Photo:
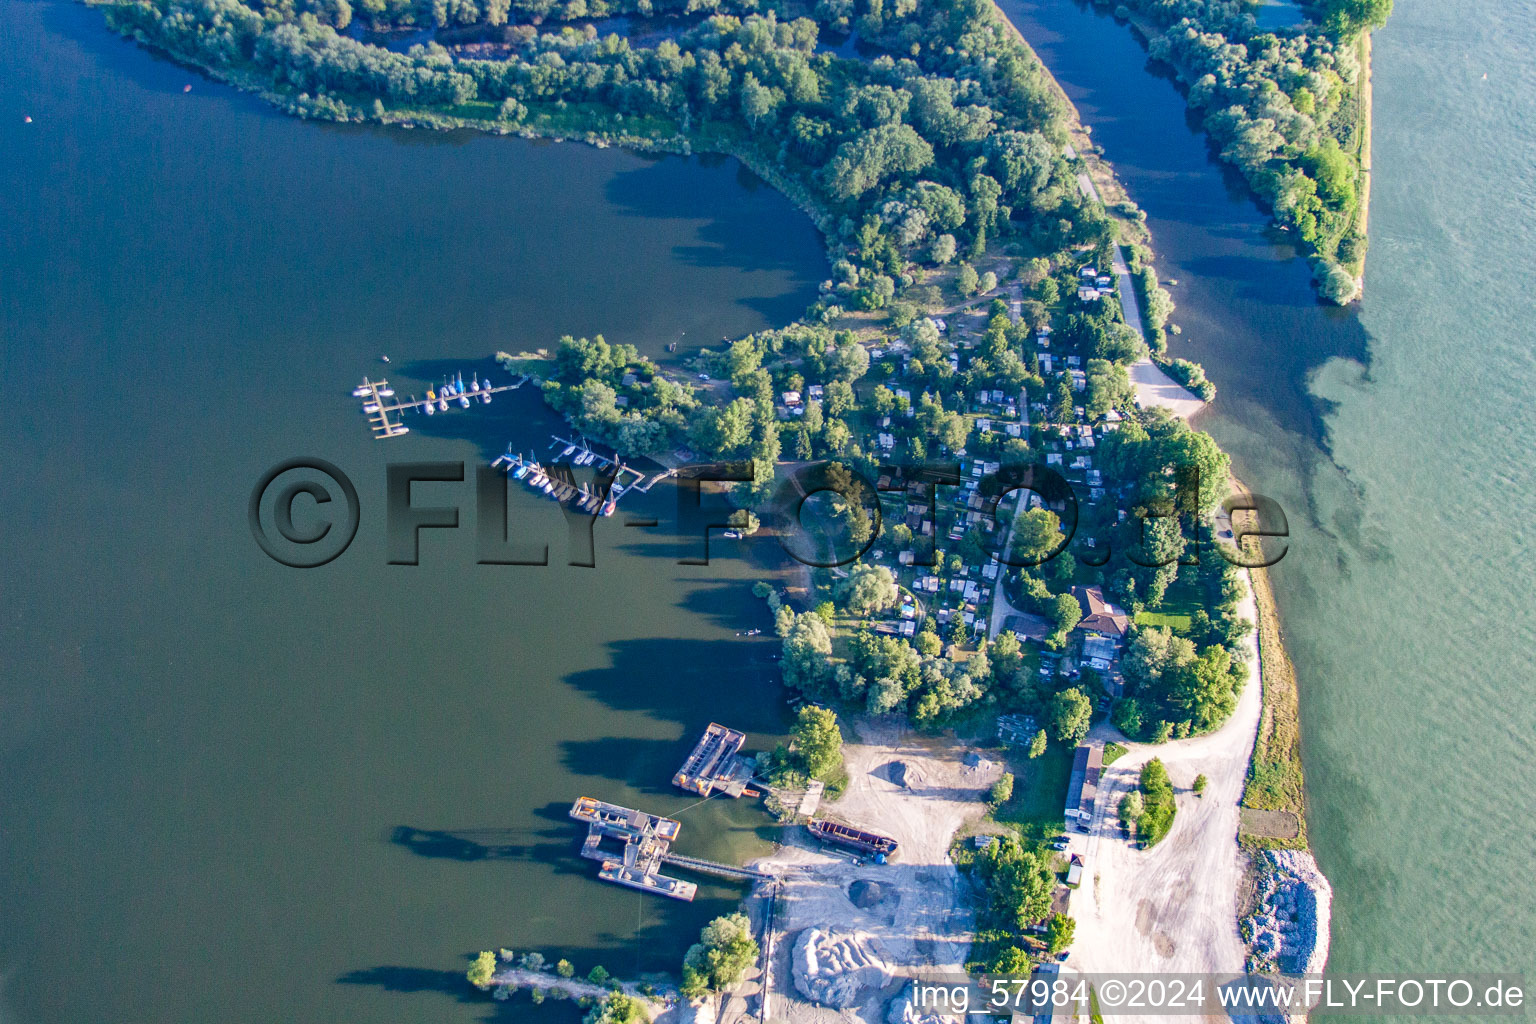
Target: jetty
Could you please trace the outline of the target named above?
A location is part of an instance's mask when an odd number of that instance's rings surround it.
[[[582,856],[601,862],[599,879],[684,901],[693,900],[697,888],[696,884],[659,874],[658,868],[669,852],[670,844],[680,832],[680,823],[675,820],[603,802],[590,797],[580,797],[570,810],[569,817],[588,824],[588,835],[582,846]],[[617,859],[602,848],[605,839],[621,843],[621,850]]]
[[[552,435],[550,450],[561,449],[546,461],[514,451],[512,445],[491,463],[493,468],[501,468],[510,475],[561,504],[567,504],[591,515],[611,516],[616,510],[620,498],[633,490],[645,494],[656,481],[646,479],[644,473],[624,463],[617,454],[603,455],[584,440],[574,440]],[[590,467],[594,474],[590,481],[578,481],[575,470],[580,467]]]
[[[756,761],[738,754],[745,741],[745,733],[711,722],[672,781],[674,785],[686,791],[707,797],[718,791],[734,798],[758,793],[747,788],[756,771]]]
[[[772,880],[778,876],[773,873],[753,868],[674,854],[669,852],[662,857],[663,862],[701,873],[710,874],[734,880],[766,881]]]
[[[482,382],[477,373],[467,386],[462,373],[451,379],[445,379],[439,389],[428,388],[424,399],[397,400],[396,393],[387,380],[373,380],[367,377],[352,392],[352,396],[361,400],[363,413],[367,416],[376,439],[400,436],[409,432],[401,414],[413,411],[427,415],[448,411],[455,406],[466,409],[475,403],[490,404],[493,395],[519,388],[531,378],[524,376],[510,384],[493,386],[488,379]]]

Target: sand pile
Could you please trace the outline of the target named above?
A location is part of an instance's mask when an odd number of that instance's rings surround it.
[[[860,1005],[875,991],[884,986],[889,978],[889,971],[872,937],[864,932],[837,933],[818,927],[810,927],[801,932],[793,947],[792,960],[795,986],[807,1000],[840,1010]]]

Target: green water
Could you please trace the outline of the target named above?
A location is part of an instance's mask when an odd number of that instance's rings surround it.
[[[509,442],[544,451],[553,424],[529,389],[474,410],[412,420],[410,437],[375,443],[348,392],[363,374],[388,370],[398,389],[420,391],[452,369],[487,372],[490,352],[599,331],[660,354],[795,317],[826,272],[819,236],[789,202],[728,161],[668,159],[487,137],[334,128],[292,120],[120,41],[83,5],[15,1],[0,6],[0,404],[0,1022],[174,1022],[571,1020],[569,1008],[494,1005],[464,988],[465,956],[497,945],[559,953],[624,974],[673,968],[699,925],[739,898],[739,887],[709,884],[687,905],[596,883],[565,810],[582,793],[671,814],[692,802],[668,784],[697,731],[716,716],[751,732],[754,749],[777,738],[785,721],[772,640],[736,635],[769,623],[746,583],[765,569],[739,556],[704,567],[678,566],[675,496],[663,487],[598,526],[595,570],[566,567],[566,527],[552,503],[517,491],[510,510],[520,532],[552,540],[551,568],[476,566],[470,485],[418,486],[416,504],[458,504],[466,528],[424,536],[420,567],[385,565],[384,461],[485,458]],[[266,468],[297,454],[330,459],[357,482],[364,521],[353,547],[329,566],[305,573],[266,560],[246,529],[246,496]],[[764,848],[761,811],[717,801],[685,812],[679,851],[728,860]],[[654,514],[657,529],[624,528],[626,514]]]
[[[1000,0],[1078,105],[1133,197],[1147,210],[1163,276],[1177,279],[1174,353],[1201,360],[1222,391],[1201,422],[1230,452],[1244,482],[1283,503],[1294,542],[1273,576],[1301,683],[1310,833],[1320,864],[1335,884],[1333,970],[1523,970],[1536,976],[1536,758],[1536,678],[1530,668],[1536,629],[1527,583],[1536,567],[1527,520],[1536,504],[1536,432],[1528,405],[1536,386],[1530,275],[1536,238],[1536,134],[1527,115],[1536,84],[1526,45],[1536,32],[1536,9],[1529,4],[1399,0],[1393,20],[1375,39],[1374,184],[1366,300],[1348,312],[1317,305],[1305,270],[1233,174],[1216,163],[1163,67],[1152,66],[1126,26],[1070,0]]]

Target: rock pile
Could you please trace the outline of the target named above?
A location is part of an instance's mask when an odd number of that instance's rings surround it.
[[[838,1010],[860,1005],[876,990],[884,986],[889,978],[889,969],[879,953],[872,937],[863,932],[835,933],[816,927],[804,929],[792,948],[792,961],[795,986],[806,999]]]
[[[964,1019],[963,1015],[955,1014],[942,1014],[927,1010],[921,1009],[914,1005],[910,984],[891,1004],[887,1016],[887,1024],[960,1024]]]
[[[1332,888],[1309,852],[1291,850],[1265,851],[1258,888],[1256,909],[1243,923],[1242,931],[1249,948],[1248,968],[1250,972],[1322,973],[1328,957]]]

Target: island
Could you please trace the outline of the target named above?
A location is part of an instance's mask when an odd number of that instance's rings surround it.
[[[787,536],[783,495],[797,486],[814,536],[780,576],[756,584],[781,645],[784,686],[803,706],[792,738],[744,763],[705,744],[677,775],[692,793],[718,765],[732,797],[757,784],[786,830],[778,853],[736,872],[753,886],[746,910],[706,927],[671,988],[626,983],[533,953],[480,953],[468,979],[503,999],[520,989],[584,1001],[590,1021],[633,1021],[698,1011],[829,1020],[844,1008],[923,1021],[912,983],[928,973],[1317,970],[1326,959],[1328,887],[1306,850],[1295,689],[1267,582],[1258,513],[1212,438],[1187,422],[1216,392],[1199,365],[1167,357],[1168,293],[1159,286],[1144,216],[1122,195],[1056,83],[1011,25],[986,0],[688,0],[312,0],[133,0],[101,4],[115,29],[305,117],[514,133],[665,152],[731,154],[798,203],[823,231],[833,272],[799,321],[658,362],[601,338],[563,338],[500,358],[618,466],[648,458],[674,470],[704,462],[747,468],[729,487],[735,537]],[[1359,100],[1366,30],[1386,15],[1382,4],[1334,0],[1319,5],[1320,25],[1260,34],[1233,2],[1140,0],[1124,9],[1183,75],[1224,150],[1315,256],[1326,296],[1352,299],[1364,254],[1368,119]],[[572,793],[604,879],[673,898],[692,898],[691,883],[657,874],[677,821]],[[612,836],[628,837],[618,856],[598,849]]]

